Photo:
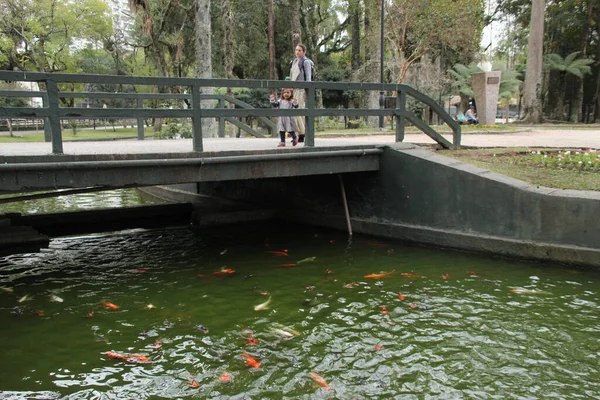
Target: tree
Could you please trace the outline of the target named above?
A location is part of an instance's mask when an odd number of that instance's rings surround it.
[[[387,7],[388,21],[386,26],[396,63],[394,72],[397,83],[402,83],[412,65],[426,55],[433,59],[439,54],[442,48],[460,53],[471,54],[478,49],[484,22],[484,3],[480,0],[467,0],[463,1],[445,0],[416,1],[412,0],[392,0]]]
[[[195,34],[196,74],[197,78],[212,78],[212,44],[211,39],[212,35],[210,6],[211,0],[195,0]],[[204,137],[217,137],[215,121],[211,118],[202,118],[202,133]],[[212,94],[214,91],[212,87],[201,88],[201,93]],[[202,108],[212,108],[212,101],[202,103]]]
[[[27,107],[28,103],[26,99],[22,98],[12,97],[0,97],[0,107]],[[0,90],[24,90],[20,87],[15,83],[8,83],[0,82]],[[12,120],[9,118],[5,118],[11,137],[13,136]]]
[[[545,55],[544,60],[544,66],[549,70],[559,72],[559,90],[557,96],[556,114],[562,119],[564,118],[564,104],[565,94],[567,91],[567,76],[572,75],[582,80],[584,76],[591,73],[591,69],[590,65],[594,63],[594,60],[585,58],[576,58],[581,52],[573,52],[563,59],[560,55],[554,53]],[[570,118],[572,109],[570,106],[569,116]]]
[[[542,82],[544,23],[544,14],[545,0],[533,0],[530,27],[526,73],[524,84],[524,103],[523,105],[524,115],[521,122],[534,123],[541,123],[543,119],[542,108]]]
[[[75,44],[100,42],[105,37],[112,33],[112,24],[108,6],[101,0],[81,0],[74,2],[67,0],[0,0],[0,12],[4,16],[0,21],[0,62],[4,69],[34,70],[48,72],[70,72],[74,62],[73,51]]]

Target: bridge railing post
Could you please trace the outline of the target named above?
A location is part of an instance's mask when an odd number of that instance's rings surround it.
[[[305,146],[314,147],[315,145],[315,120],[316,98],[316,92],[315,87],[313,82],[307,89],[307,99],[306,103],[307,115],[305,118]]]
[[[52,138],[52,135],[50,123],[50,119],[48,117],[44,117],[44,141],[47,142],[51,142]],[[48,108],[49,106],[48,97],[48,93],[46,93],[46,94],[42,96],[42,107],[44,108]]]
[[[59,114],[59,105],[58,86],[55,80],[49,77],[46,81],[48,100],[48,107],[50,116],[48,118],[49,125],[52,144],[52,152],[55,154],[62,154],[63,150],[60,115]]]
[[[192,112],[193,142],[193,151],[199,152],[203,152],[202,129],[202,120],[201,99],[200,84],[195,82],[192,86]]]
[[[218,136],[222,138],[223,137],[225,136],[225,117],[219,117],[218,134]],[[224,109],[225,107],[225,102],[223,97],[219,97],[218,104],[218,108],[220,109]]]
[[[395,142],[403,142],[405,134],[405,122],[406,100],[406,93],[402,90],[397,90],[396,107],[396,115],[397,119],[396,124],[396,132],[395,130],[396,135]]]
[[[137,121],[137,136],[138,140],[144,140],[145,136],[144,125],[144,118],[138,116]],[[137,108],[139,109],[143,109],[144,107],[143,98],[138,98],[137,101]]]

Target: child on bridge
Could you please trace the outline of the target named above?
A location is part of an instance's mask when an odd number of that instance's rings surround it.
[[[278,120],[277,127],[280,137],[280,142],[277,147],[285,147],[285,137],[286,131],[292,138],[292,142],[293,146],[296,146],[298,142],[298,135],[297,137],[298,127],[295,118],[291,116],[281,116]],[[289,109],[298,108],[298,104],[296,100],[293,96],[293,90],[288,88],[282,89],[281,98],[277,100],[275,99],[275,95],[270,95],[270,102],[273,107],[278,107],[281,109]]]

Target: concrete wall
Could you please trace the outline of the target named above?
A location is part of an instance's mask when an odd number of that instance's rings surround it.
[[[387,148],[382,156],[380,172],[345,174],[344,179],[354,231],[430,244],[528,258],[600,266],[600,192],[561,190],[538,187],[441,156],[427,150],[405,144]],[[200,184],[200,192],[225,199],[240,200],[250,207],[276,209],[278,217],[298,222],[330,227],[342,230],[346,229],[338,175],[305,177],[240,181]]]

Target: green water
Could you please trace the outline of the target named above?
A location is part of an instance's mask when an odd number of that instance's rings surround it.
[[[598,318],[600,276],[598,272],[439,250],[362,237],[349,241],[343,233],[298,226],[253,225],[194,233],[186,229],[135,231],[52,240],[50,248],[37,253],[0,258],[0,286],[13,289],[12,294],[0,290],[0,398],[29,399],[136,399],[185,398],[216,399],[470,399],[599,398],[600,325]],[[147,355],[149,363],[133,363],[106,358],[104,351]],[[317,372],[332,388],[328,391],[314,383],[309,372]],[[247,367],[241,353],[246,352],[262,364],[258,369]],[[285,326],[301,334],[288,338],[272,330]],[[394,270],[395,274],[378,280],[363,278],[369,274]],[[232,276],[218,277],[212,273],[225,267],[236,270]],[[310,257],[317,258],[293,267],[277,267]],[[255,347],[247,343],[247,329],[259,340]],[[510,289],[544,291],[536,294],[514,294]],[[255,311],[254,307],[271,299],[270,309]],[[120,306],[116,311],[103,307],[105,300]],[[199,384],[198,389],[188,386],[192,376]],[[289,256],[278,256],[268,252],[285,250]],[[50,295],[58,295],[64,302],[50,302]],[[219,378],[227,373],[232,380],[223,383]],[[33,299],[18,303],[25,294]],[[151,348],[159,340],[161,349]],[[400,273],[420,275],[412,278]]]
[[[119,189],[117,190],[85,193],[74,195],[62,196],[0,204],[0,214],[5,213],[14,212],[26,214],[49,213],[67,211],[74,211],[88,209],[129,207],[142,205],[161,204],[166,202],[143,193],[135,189]],[[32,193],[27,194],[5,195],[0,195],[0,199],[26,195],[31,195]]]

